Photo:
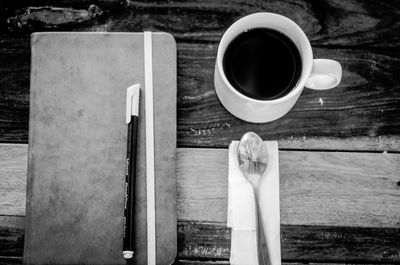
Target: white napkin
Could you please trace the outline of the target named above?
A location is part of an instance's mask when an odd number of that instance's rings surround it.
[[[252,186],[247,181],[242,174],[238,166],[237,155],[237,151],[238,141],[233,141],[229,147],[229,172],[227,226],[232,228],[231,239],[231,252],[230,263],[233,265],[258,265],[256,231],[255,205]],[[279,180],[279,168],[278,145],[276,141],[266,141],[268,153],[268,166],[260,186],[260,204],[264,230],[267,235],[265,238],[268,246],[269,259],[272,265],[281,265],[280,236]]]

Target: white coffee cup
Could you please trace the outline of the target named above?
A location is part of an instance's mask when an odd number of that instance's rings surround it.
[[[259,123],[267,122],[275,120],[285,115],[294,106],[305,86],[310,89],[323,90],[334,88],[340,83],[342,74],[342,67],[337,61],[325,59],[313,59],[312,49],[309,41],[302,29],[294,22],[288,18],[278,14],[262,12],[249,15],[240,19],[230,26],[224,34],[219,44],[215,68],[214,79],[214,84],[218,98],[226,109],[235,116],[248,122]],[[241,93],[233,87],[227,79],[223,67],[223,58],[226,50],[231,41],[243,32],[255,28],[270,28],[281,32],[290,38],[295,44],[300,52],[302,64],[302,72],[299,80],[296,86],[287,94],[279,98],[268,100],[260,100],[249,97]]]

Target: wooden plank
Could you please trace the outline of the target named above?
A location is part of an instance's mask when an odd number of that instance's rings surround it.
[[[189,260],[181,259],[177,261],[173,264],[186,265],[228,265],[230,264],[228,260],[207,261],[199,260]],[[321,263],[311,262],[307,262],[306,264],[308,265],[346,265],[341,263]],[[280,264],[285,265],[306,265],[304,263],[290,262],[283,262]],[[365,263],[359,263],[355,264],[347,263],[346,264],[347,265],[368,265]],[[389,265],[387,264],[379,264],[382,265]]]
[[[283,225],[281,229],[282,257],[283,261],[300,262],[316,261],[321,262],[345,262],[370,263],[374,262],[385,263],[394,263],[399,262],[400,248],[400,235],[397,228],[357,228],[343,227]],[[209,261],[209,264],[219,265],[218,261],[213,263],[212,259],[219,259],[224,265],[230,254],[230,229],[223,223],[180,222],[178,224],[178,260],[187,260],[182,264],[203,264],[198,260]],[[24,217],[2,217],[0,219],[0,257],[10,257],[22,257],[24,228],[22,224]],[[4,223],[4,218],[10,219]],[[287,264],[297,265],[292,263],[283,263]],[[10,224],[13,220],[15,224]]]
[[[200,44],[178,43],[178,147],[227,147],[231,139],[239,139],[245,131],[255,131],[265,139],[278,140],[283,148],[296,149],[314,149],[347,150],[400,151],[400,89],[400,79],[396,76],[400,70],[400,51],[387,52],[343,49],[339,50],[320,48],[315,50],[315,56],[336,59],[344,65],[343,83],[336,89],[329,91],[315,91],[305,90],[294,108],[284,117],[268,124],[255,124],[247,123],[235,118],[224,109],[218,100],[214,90],[213,79],[214,62],[217,49],[217,44]],[[29,40],[9,37],[0,46],[0,61],[8,62],[0,65],[0,74],[5,77],[0,80],[1,93],[0,102],[0,110],[2,114],[0,121],[0,142],[26,143],[28,131],[29,85]]]
[[[25,215],[26,187],[27,157],[27,145],[15,145],[1,144],[0,149],[0,215],[4,214],[13,215]]]
[[[309,225],[313,224],[318,225],[400,227],[400,190],[399,186],[400,154],[324,152],[280,151],[280,189],[281,223],[286,224]],[[185,149],[178,150],[178,218],[184,220],[226,222],[228,161],[227,150],[221,149]]]
[[[338,88],[327,91],[313,91],[306,89],[293,109],[284,117],[275,121],[264,124],[251,124],[235,118],[224,109],[218,100],[213,87],[213,66],[217,47],[213,45],[205,45],[201,47],[193,44],[181,44],[179,55],[181,59],[178,71],[180,83],[178,94],[178,140],[179,146],[213,147],[226,147],[232,139],[240,139],[241,135],[248,131],[254,131],[261,135],[263,139],[276,140],[285,143],[285,148],[290,148],[348,150],[400,150],[400,114],[400,79],[396,77],[400,69],[400,53],[370,52],[354,50],[338,50],[314,49],[316,58],[329,58],[337,60],[343,64],[343,79]],[[345,143],[336,145],[339,141],[345,141]],[[392,69],[388,69],[385,65],[391,65]],[[335,143],[328,143],[333,139]]]
[[[306,262],[313,261],[323,262],[370,263],[376,262],[385,263],[398,263],[400,252],[400,236],[398,228],[367,228],[345,227],[281,225],[281,241],[282,261]],[[178,222],[178,257],[205,258],[229,258],[230,252],[230,229],[225,224],[211,223],[183,222]]]
[[[176,261],[175,261],[174,265],[228,265],[230,264],[228,260],[209,261],[193,260],[187,260],[181,259]]]
[[[22,257],[6,257],[0,256],[0,264],[4,265],[8,265],[23,264],[22,259]]]
[[[294,0],[288,1],[231,1],[227,0],[217,1],[210,0],[200,1],[176,1],[170,2],[156,1],[84,0],[67,1],[63,0],[52,1],[46,0],[23,0],[21,1],[7,1],[3,6],[4,15],[0,21],[0,29],[15,32],[22,32],[41,31],[51,28],[55,30],[76,29],[83,30],[134,31],[150,30],[157,31],[170,31],[178,40],[215,42],[219,40],[224,30],[236,20],[245,15],[262,11],[278,13],[287,16],[299,24],[309,37],[314,45],[332,45],[366,47],[398,47],[399,39],[396,34],[399,30],[398,15],[400,8],[399,2],[395,0],[389,0],[381,1],[377,0],[369,1],[354,0],[338,1],[333,0],[321,1]],[[89,12],[90,21],[82,24],[82,14],[94,5],[101,10],[101,15],[96,11]],[[52,8],[28,10],[22,9],[30,6],[39,7],[49,6]],[[67,10],[63,12],[54,7],[63,7]],[[65,12],[70,15],[66,20]]]
[[[177,264],[182,265],[228,265],[230,264],[228,260],[207,261],[199,260],[190,260],[180,259],[173,265]],[[306,264],[309,265],[345,265],[344,263],[325,263],[307,262]],[[285,265],[306,265],[304,264],[306,263],[288,262],[283,262],[280,264]],[[358,263],[356,264],[346,263],[346,265],[363,265],[367,265],[367,263]],[[387,264],[379,264],[382,265],[389,265]]]
[[[0,216],[0,257],[22,257],[23,252],[24,236],[24,217],[20,217]]]
[[[29,110],[29,94],[30,62],[30,37],[18,38],[9,38],[1,37],[0,48],[0,99],[0,136],[1,142],[18,142],[22,143],[27,141]]]
[[[400,154],[380,153],[317,152],[294,151],[280,151],[280,185],[281,223],[293,225],[312,225],[378,227],[400,227],[400,178],[398,174],[400,170]],[[178,220],[194,221],[226,222],[227,197],[227,176],[228,158],[226,149],[208,149],[178,148],[177,160]],[[6,180],[0,182],[0,194],[7,194],[0,204],[0,214],[13,215],[25,215],[25,199],[24,195],[26,179],[25,175],[26,165],[26,145],[0,145],[0,161],[8,159],[9,162],[3,164],[0,174],[0,179]],[[6,175],[13,170],[21,172],[12,176]]]
[[[186,260],[182,259],[184,260],[176,260],[173,265],[230,265],[229,261],[225,260],[210,261],[196,260]],[[9,265],[22,264],[22,258],[16,258],[0,257],[0,264],[5,265]],[[369,264],[354,264],[332,263],[318,263],[312,262],[314,263],[306,263],[309,265],[371,265]],[[283,262],[282,265],[304,265],[304,263],[301,263]],[[379,264],[382,265],[389,265],[387,264]]]

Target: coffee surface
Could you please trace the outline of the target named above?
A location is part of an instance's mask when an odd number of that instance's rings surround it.
[[[279,98],[288,94],[296,85],[301,75],[302,65],[300,52],[292,40],[281,32],[267,28],[255,28],[246,31],[237,36],[228,46],[223,57],[223,66],[226,77],[233,87],[241,93],[249,97],[260,100],[269,100]]]

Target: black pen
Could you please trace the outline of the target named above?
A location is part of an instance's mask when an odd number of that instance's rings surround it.
[[[123,255],[125,259],[132,259],[134,252],[133,245],[134,247],[135,229],[134,223],[135,203],[135,191],[136,169],[137,145],[138,118],[139,112],[140,84],[137,84],[127,88],[126,109],[126,121],[128,129],[127,136],[127,142],[126,165],[125,173],[124,216],[123,241]]]

